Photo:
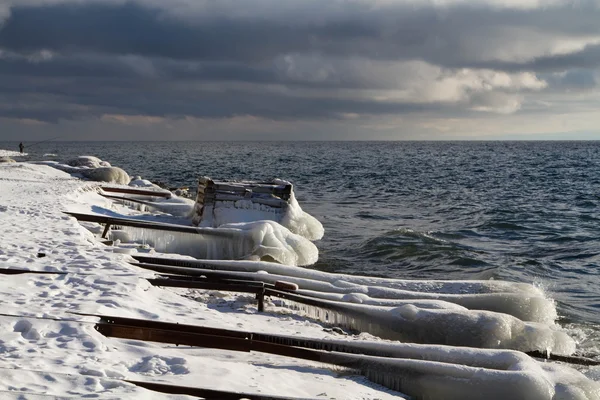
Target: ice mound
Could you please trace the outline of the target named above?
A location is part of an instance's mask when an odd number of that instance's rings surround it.
[[[7,156],[0,156],[0,163],[12,163],[16,162],[15,160]]]
[[[159,186],[147,180],[143,179],[139,176],[135,176],[137,177],[132,178],[128,185],[133,187],[154,188],[160,188]]]
[[[122,169],[117,167],[97,167],[79,171],[80,174],[87,179],[95,181],[105,182],[118,184],[122,184],[126,185],[130,182],[130,178],[128,174]]]
[[[107,167],[111,167],[110,163],[109,163],[98,158],[93,156],[80,156],[76,158],[68,161],[67,165],[74,167],[94,168]]]

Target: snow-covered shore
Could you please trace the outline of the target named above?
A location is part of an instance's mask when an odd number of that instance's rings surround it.
[[[61,398],[189,398],[152,392],[123,381],[128,380],[159,382],[175,385],[297,398],[334,399],[400,399],[404,395],[373,383],[365,377],[323,364],[261,353],[244,353],[107,338],[94,330],[96,318],[82,316],[76,313],[102,314],[311,338],[372,340],[371,346],[384,346],[380,340],[367,333],[349,337],[318,324],[315,318],[307,319],[272,302],[265,313],[259,313],[252,295],[233,295],[229,293],[157,288],[146,281],[155,273],[132,266],[124,248],[102,244],[96,236],[62,211],[97,212],[104,209],[126,213],[125,208],[98,194],[94,182],[85,182],[51,166],[26,163],[0,163],[0,268],[25,268],[30,270],[65,272],[59,275],[1,275],[0,378],[0,398],[37,398],[44,395]],[[285,274],[301,284],[303,294],[320,297],[325,301],[350,300],[350,310],[363,309],[370,318],[391,316],[403,321],[440,321],[439,327],[453,330],[461,341],[480,335],[489,346],[502,347],[502,340],[489,341],[490,334],[508,335],[509,348],[532,345],[515,336],[515,327],[537,341],[545,346],[556,332],[547,326],[556,317],[535,287],[498,282],[448,283],[428,281],[402,281],[329,275],[292,266],[247,261],[237,262],[241,268],[265,275]],[[600,399],[600,386],[576,371],[550,363],[539,362],[518,352],[454,347],[402,345],[388,350],[408,359],[390,367],[412,392],[438,399],[480,398],[487,392],[486,398],[517,398],[508,393],[520,393],[530,399]],[[515,308],[529,322],[525,323],[486,310],[504,305]],[[487,292],[460,296],[468,287]],[[466,323],[483,331],[462,333]],[[146,246],[132,247],[131,251],[147,252]],[[217,261],[225,269],[237,264]],[[415,300],[413,290],[427,293]],[[423,326],[424,336],[432,329]],[[410,298],[413,304],[401,303]]]
[[[67,275],[2,275],[0,286],[2,310],[0,329],[0,398],[34,398],[38,395],[79,398],[96,394],[103,398],[176,398],[139,388],[121,380],[127,379],[165,382],[176,385],[294,397],[352,399],[396,398],[399,394],[371,383],[365,378],[354,375],[339,377],[340,372],[316,363],[257,353],[238,353],[216,350],[179,347],[106,338],[94,330],[95,319],[78,316],[71,312],[116,315],[183,323],[318,337],[333,336],[319,325],[297,317],[258,313],[251,296],[243,297],[234,303],[207,294],[201,301],[179,295],[176,289],[170,290],[153,287],[144,279],[154,274],[129,265],[126,256],[99,242],[74,219],[61,212],[70,208],[83,209],[98,206],[110,207],[110,201],[89,190],[93,183],[82,181],[49,166],[20,163],[0,164],[0,268],[24,268],[33,270],[64,271]]]

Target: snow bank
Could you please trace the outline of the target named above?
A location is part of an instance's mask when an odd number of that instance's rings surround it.
[[[83,156],[70,161],[66,165],[55,161],[36,161],[31,163],[38,164],[47,165],[65,172],[91,180],[119,184],[128,184],[130,181],[128,174],[120,168],[116,167],[111,167],[109,163],[92,156]]]

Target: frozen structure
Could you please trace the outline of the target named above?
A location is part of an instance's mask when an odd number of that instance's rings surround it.
[[[300,235],[310,240],[320,240],[324,233],[323,227],[318,220],[302,210],[295,198],[292,183],[282,180],[274,180],[270,182],[252,182],[248,181],[236,182],[218,182],[206,177],[200,177],[198,183],[198,189],[193,216],[193,223],[198,226],[205,227],[218,227],[226,224],[268,220],[275,221],[288,229],[293,233]]]
[[[167,253],[178,253],[200,258],[213,259],[248,259],[269,260],[286,265],[297,266],[313,265],[318,259],[318,250],[314,244],[307,239],[291,232],[286,228],[273,221],[262,220],[252,222],[225,224],[215,228],[198,228],[198,234],[171,232],[150,229],[130,227],[123,227],[121,231],[112,231],[110,238],[123,241],[143,243],[151,246],[157,251]]]
[[[543,291],[529,284],[492,280],[454,281],[432,280],[407,280],[331,273],[269,262],[257,261],[207,260],[177,259],[175,265],[256,274],[266,281],[272,282],[283,280],[297,284],[299,289],[297,293],[328,300],[380,306],[397,306],[412,302],[425,300],[455,304],[467,309],[490,311],[509,314],[524,321],[552,324],[557,317],[554,301],[546,297]],[[152,262],[160,262],[159,258]]]
[[[557,315],[554,303],[546,297],[541,290],[529,284],[500,281],[427,281],[393,279],[335,274],[262,261],[243,261],[176,259],[136,256],[140,261],[168,266],[170,273],[196,275],[223,273],[233,279],[257,281],[275,285],[280,282],[289,283],[297,289],[281,302],[312,318],[331,324],[370,333],[386,339],[418,343],[440,344],[482,348],[501,348],[525,351],[547,351],[558,354],[572,354],[575,350],[575,342],[553,322]]]

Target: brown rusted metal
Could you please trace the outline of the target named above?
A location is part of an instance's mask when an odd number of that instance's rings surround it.
[[[213,228],[203,228],[165,223],[147,221],[129,218],[113,217],[103,215],[68,212],[64,212],[64,213],[74,217],[79,221],[93,222],[103,224],[107,224],[157,230],[212,236],[231,237],[236,235],[237,233],[231,230],[224,231]]]
[[[206,400],[237,400],[241,399],[256,400],[307,400],[287,396],[283,397],[258,394],[254,394],[239,392],[234,392],[210,389],[171,385],[162,383],[148,382],[129,380],[124,380],[124,381],[146,389],[162,393],[175,394],[180,394],[200,397]]]
[[[112,200],[116,200],[124,202],[129,202],[141,204],[146,205],[152,207],[156,206],[153,202],[145,201],[133,198],[103,194],[99,194],[104,197]]]
[[[234,292],[249,293],[255,293],[258,304],[257,308],[259,312],[264,312],[264,296],[265,292],[264,288],[265,284],[261,282],[213,279],[207,279],[185,280],[157,278],[159,279],[147,279],[153,286],[189,288],[209,290],[218,290]]]
[[[167,198],[172,198],[172,193],[165,191],[159,191],[139,189],[127,188],[114,187],[110,187],[102,186],[101,189],[106,192],[113,192],[131,194],[136,195],[153,196]]]
[[[59,271],[38,271],[25,269],[15,268],[4,268],[0,269],[0,274],[4,275],[8,275],[27,274],[25,273],[34,274],[51,274],[62,275],[67,274],[67,272]]]
[[[116,324],[104,322],[100,322],[95,325],[95,329],[104,336],[172,344],[246,352],[255,351],[314,361],[321,361],[321,355],[318,351],[299,347],[288,346],[260,341],[256,341],[251,338],[245,338],[189,332],[184,331],[178,327],[167,329],[163,329]]]
[[[100,318],[100,323],[105,324],[112,324],[146,329],[145,328],[169,331],[173,330],[185,333],[195,333],[213,336],[219,336],[277,344],[287,346],[303,347],[309,349],[344,352],[347,353],[359,353],[380,356],[386,356],[382,352],[375,349],[364,348],[352,342],[344,343],[285,335],[233,330],[193,325],[169,323],[151,320],[144,320],[129,318],[90,314],[74,313],[78,315],[91,316]]]

